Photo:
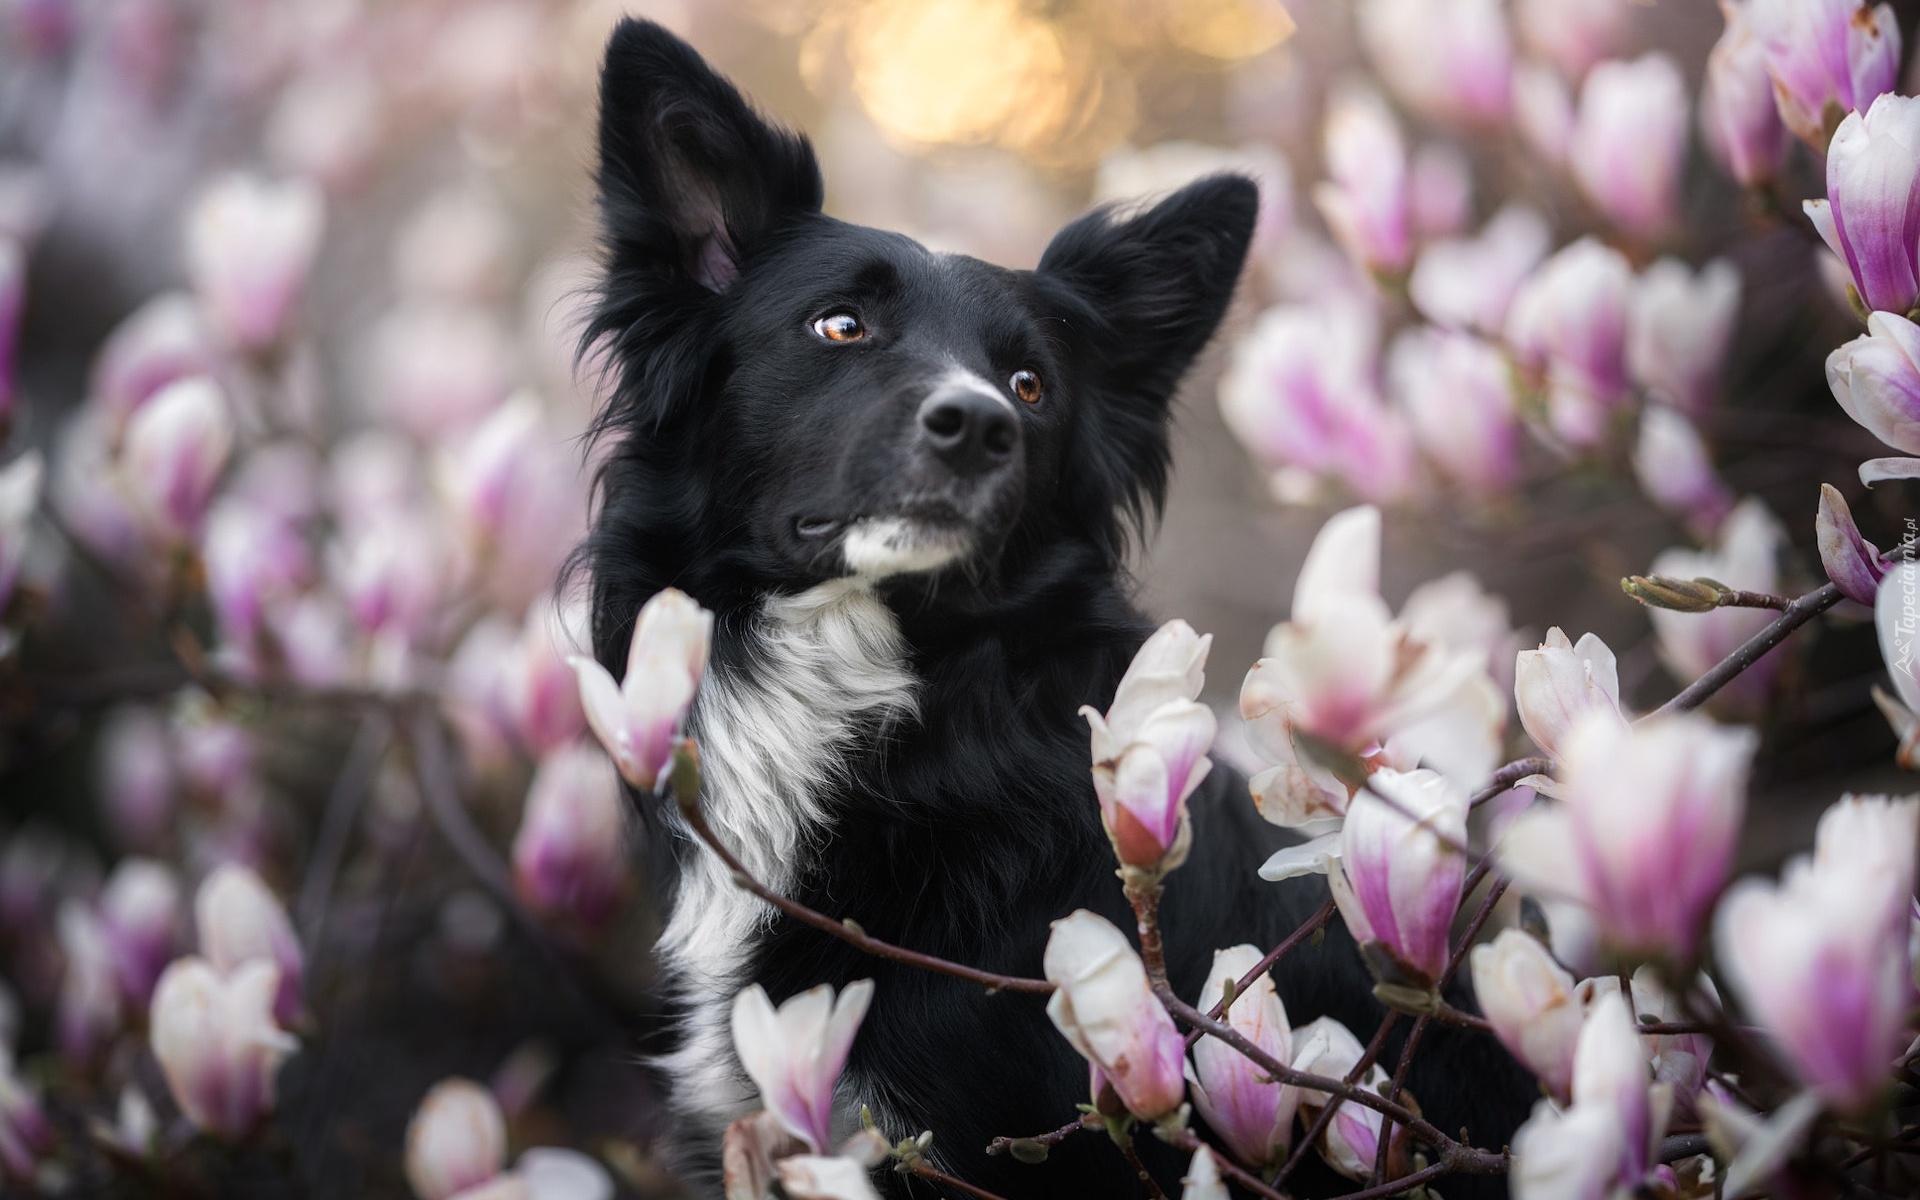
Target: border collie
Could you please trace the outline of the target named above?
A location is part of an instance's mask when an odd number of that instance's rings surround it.
[[[615,380],[597,430],[610,444],[588,547],[596,655],[617,671],[642,601],[671,584],[717,613],[713,663],[691,721],[706,767],[703,805],[713,825],[768,885],[890,941],[998,972],[1037,977],[1050,921],[1084,906],[1132,929],[1092,790],[1082,704],[1103,708],[1150,626],[1130,603],[1122,559],[1130,535],[1158,511],[1167,481],[1169,401],[1232,298],[1256,215],[1256,186],[1230,174],[1199,181],[1132,217],[1098,211],[1063,228],[1033,271],[1009,270],[822,215],[822,180],[809,142],[764,120],[688,46],[656,25],[628,20],[613,33],[603,69],[598,147],[607,272],[587,341],[608,355]],[[1141,1187],[1103,1136],[1071,1137],[1038,1166],[983,1153],[994,1135],[1026,1136],[1062,1125],[1087,1098],[1088,1070],[1032,995],[1001,994],[869,957],[753,901],[659,803],[643,798],[670,916],[657,950],[677,1025],[677,1047],[659,1059],[695,1186],[713,1187],[720,1131],[756,1099],[732,1052],[726,1021],[733,994],[756,981],[776,1000],[820,983],[874,978],[875,996],[843,1077],[844,1119],[867,1107],[890,1141],[931,1129],[936,1166],[1009,1198],[1137,1196]],[[1326,899],[1323,881],[1266,884],[1255,870],[1285,836],[1258,819],[1242,778],[1220,769],[1194,798],[1192,855],[1169,879],[1163,914],[1171,979],[1182,996],[1197,996],[1215,949],[1244,941],[1270,948]],[[1435,1124],[1497,1147],[1524,1116],[1534,1088],[1490,1038],[1437,1026],[1429,1030],[1410,1087]],[[1295,1024],[1330,1013],[1367,1038],[1382,1014],[1352,940],[1336,929],[1283,962],[1276,981]],[[1164,1183],[1177,1187],[1181,1157],[1148,1136],[1139,1145]],[[1289,1183],[1308,1192],[1346,1187],[1310,1169]],[[892,1196],[935,1191],[886,1172]],[[1485,1181],[1452,1180],[1449,1196],[1487,1189]]]

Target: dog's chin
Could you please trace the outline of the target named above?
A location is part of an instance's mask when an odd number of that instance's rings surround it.
[[[964,523],[904,516],[870,517],[853,522],[841,537],[840,548],[845,570],[856,578],[873,580],[938,571],[967,557],[978,545],[978,534]]]

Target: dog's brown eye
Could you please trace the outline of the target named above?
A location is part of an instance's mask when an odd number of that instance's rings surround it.
[[[1043,390],[1041,381],[1038,375],[1032,371],[1023,369],[1015,372],[1009,382],[1011,389],[1018,398],[1028,404],[1037,403],[1042,397]]]
[[[850,342],[860,340],[866,336],[866,330],[858,318],[850,313],[840,312],[830,314],[817,319],[812,324],[813,331],[819,336],[827,340],[837,342]]]

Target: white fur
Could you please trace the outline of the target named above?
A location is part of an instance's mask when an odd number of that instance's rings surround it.
[[[904,644],[891,614],[863,582],[839,579],[794,596],[769,596],[749,633],[756,665],[750,678],[716,666],[702,685],[690,726],[702,750],[704,816],[756,878],[778,891],[792,883],[792,862],[828,832],[824,791],[845,773],[845,753],[856,736],[910,716],[916,711],[915,680],[905,662]],[[658,949],[677,998],[687,1006],[683,1044],[658,1064],[671,1084],[673,1106],[713,1135],[754,1107],[755,1091],[736,1062],[729,1027],[733,997],[748,981],[744,976],[745,953],[775,912],[737,887],[716,857],[701,846],[688,865]]]
[[[842,549],[847,567],[855,576],[869,580],[938,569],[962,557],[972,548],[972,538],[965,533],[930,527],[906,518],[887,517],[862,520],[851,527],[843,538]]]

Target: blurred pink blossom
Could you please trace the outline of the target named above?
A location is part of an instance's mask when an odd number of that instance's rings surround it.
[[[1503,331],[1510,302],[1525,279],[1544,258],[1553,243],[1550,227],[1534,208],[1512,203],[1501,208],[1476,237],[1437,240],[1424,247],[1416,262],[1407,288],[1414,304],[1430,321],[1447,328],[1468,328],[1496,337]]]
[[[1656,52],[1632,61],[1608,61],[1597,66],[1587,75],[1581,90],[1578,114],[1569,142],[1569,168],[1589,199],[1611,220],[1631,233],[1647,238],[1669,227],[1678,215],[1680,182],[1691,125],[1688,92],[1678,65],[1667,55]]]
[[[1565,161],[1575,122],[1575,113],[1572,95],[1563,79],[1551,69],[1533,63],[1523,62],[1516,68],[1513,84],[1515,120],[1522,136],[1547,165],[1559,165]]]
[[[445,451],[438,465],[443,488],[455,512],[482,542],[497,538],[526,463],[530,445],[545,436],[538,404],[530,395],[520,394],[508,400],[479,423],[455,450]]]
[[[1417,445],[1448,479],[1470,495],[1484,497],[1504,491],[1516,481],[1519,469],[1519,430],[1510,366],[1498,349],[1473,335],[1417,326],[1399,335],[1387,355],[1386,372],[1390,394],[1407,417]]]
[[[182,292],[167,292],[150,299],[119,323],[108,337],[94,363],[90,394],[91,404],[99,408],[116,431],[150,397],[175,380],[215,374],[220,361],[204,316],[192,296]]]
[[[220,972],[231,975],[248,963],[263,962],[274,966],[274,990],[270,996],[274,1021],[285,1025],[295,1021],[304,1008],[304,955],[283,906],[256,873],[247,867],[229,862],[218,867],[201,882],[193,904],[199,950]]]
[[[1628,1003],[1616,992],[1600,999],[1588,1013],[1575,1050],[1571,1104],[1563,1110],[1548,1100],[1539,1101],[1530,1120],[1514,1135],[1511,1186],[1517,1200],[1554,1200],[1565,1197],[1600,1197],[1635,1191],[1657,1162],[1656,1152],[1666,1129],[1671,1098],[1667,1085],[1651,1085],[1648,1061]]]
[[[188,539],[199,530],[214,490],[232,452],[235,438],[232,414],[222,388],[211,379],[200,377],[179,380],[166,386],[136,411],[127,426],[120,462],[126,485],[148,519],[170,536]]]
[[[263,129],[263,140],[271,161],[282,171],[311,178],[335,195],[354,189],[368,173],[390,127],[384,91],[376,74],[357,63],[319,62],[287,83],[272,106]]]
[[[1361,40],[1380,80],[1410,107],[1429,117],[1445,121],[1492,125],[1507,116],[1514,53],[1500,0],[1364,0],[1355,11]]]
[[[1356,87],[1335,94],[1326,117],[1324,151],[1330,181],[1314,187],[1313,198],[1336,241],[1356,262],[1372,270],[1397,273],[1408,265],[1411,249],[1409,222],[1407,155],[1401,131],[1389,108],[1376,94]]]
[[[433,513],[417,508],[404,508],[346,530],[328,552],[328,572],[360,628],[367,633],[390,629],[407,640],[425,635],[441,600],[453,594],[458,582],[446,532]]]
[[[404,1167],[408,1182],[418,1200],[451,1200],[503,1173],[508,1150],[505,1118],[491,1091],[463,1078],[448,1078],[436,1084],[426,1095],[407,1125]]]
[[[1781,583],[1777,559],[1786,542],[1785,531],[1757,497],[1742,499],[1721,525],[1711,550],[1703,552],[1674,547],[1655,557],[1649,573],[1683,579],[1709,577],[1732,588],[1767,593],[1777,592]],[[1773,620],[1767,609],[1720,607],[1705,613],[1685,613],[1659,608],[1649,609],[1662,662],[1683,683],[1695,680]],[[1741,713],[1760,711],[1782,664],[1778,652],[1771,652],[1734,679],[1715,697],[1715,702]]]
[[[201,553],[206,574],[209,599],[224,637],[238,643],[250,643],[261,626],[265,605],[272,599],[296,594],[311,578],[313,571],[312,554],[301,530],[254,502],[231,494],[215,502],[208,515]]]
[[[1717,392],[1721,365],[1729,346],[1740,307],[1741,281],[1738,269],[1726,259],[1715,259],[1695,273],[1679,260],[1664,256],[1646,269],[1635,284],[1628,314],[1627,359],[1632,375],[1656,397],[1697,418],[1708,411]]]
[[[1416,586],[1403,604],[1398,618],[1414,640],[1445,647],[1450,651],[1470,652],[1479,657],[1488,675],[1502,694],[1511,692],[1515,653],[1521,645],[1511,626],[1509,607],[1504,599],[1487,591],[1470,571],[1459,570]]]
[[[1699,102],[1700,126],[1709,149],[1737,182],[1752,188],[1769,182],[1782,164],[1787,144],[1787,131],[1782,123],[1767,62],[1767,51],[1754,28],[1748,9],[1748,0],[1720,0],[1726,27],[1709,56]]]
[[[1548,392],[1549,422],[1555,433],[1575,446],[1593,446],[1603,439],[1612,412],[1629,392],[1624,354],[1633,271],[1622,254],[1588,236],[1558,251],[1521,286],[1507,315],[1506,340],[1525,367],[1543,372]]]
[[[596,747],[578,743],[552,751],[539,764],[526,799],[522,820],[510,856],[517,890],[536,911],[563,914],[591,927],[600,925],[611,915],[630,887],[631,876],[627,858],[626,803],[618,776],[605,754]]]
[[[1515,0],[1514,19],[1521,43],[1528,51],[1553,65],[1568,78],[1577,81],[1594,65],[1615,49],[1627,19],[1627,0]]]
[[[149,709],[129,706],[114,710],[103,727],[96,756],[99,789],[106,822],[121,845],[134,849],[153,850],[173,822],[175,780],[170,741],[163,721]]]
[[[1419,147],[1412,156],[1409,173],[1409,201],[1411,225],[1421,239],[1444,237],[1459,233],[1472,217],[1474,182],[1470,163],[1458,149],[1448,143],[1430,142]]]
[[[564,601],[555,596],[530,606],[518,639],[501,666],[505,706],[521,742],[537,756],[573,742],[587,728],[578,681],[569,661],[574,655],[590,652],[585,599],[575,594]]]
[[[1649,404],[1642,410],[1638,437],[1633,454],[1633,469],[1646,495],[1701,536],[1710,536],[1732,508],[1732,497],[1715,472],[1705,443],[1687,416],[1662,404]]]
[[[1904,315],[1920,304],[1920,99],[1887,94],[1877,98],[1864,113],[1854,112],[1840,120],[1827,150],[1826,199],[1805,201],[1805,212],[1829,247],[1847,263],[1860,304],[1868,311]]]
[[[1858,0],[1748,0],[1747,17],[1764,47],[1780,115],[1787,127],[1816,151],[1824,150],[1837,122],[1849,112],[1864,112],[1881,96],[1896,88],[1901,61],[1901,38],[1891,4],[1869,5]]]
[[[507,397],[513,381],[512,341],[491,313],[477,307],[419,300],[390,311],[375,328],[371,345],[372,390],[379,414],[420,437],[433,438],[473,427]]]
[[[186,255],[188,273],[213,325],[239,349],[259,352],[283,339],[301,297],[320,244],[324,219],[324,199],[316,187],[303,180],[271,181],[258,176],[235,173],[217,179],[200,198],[188,219]]]
[[[401,294],[422,299],[437,298],[453,302],[485,302],[502,298],[513,281],[517,248],[511,215],[491,192],[468,186],[444,190],[429,197],[409,218],[396,238],[394,253],[394,280]]]
[[[98,913],[85,900],[70,896],[59,904],[54,929],[64,963],[55,1013],[55,1035],[62,1056],[83,1067],[95,1063],[121,1029],[122,1015],[120,979],[111,942]]]
[[[1045,976],[1057,988],[1048,999],[1047,1012],[1057,1029],[1113,1088],[1128,1111],[1145,1120],[1155,1120],[1178,1109],[1184,1100],[1184,1039],[1153,992],[1143,964],[1124,934],[1103,918],[1084,909],[1053,922],[1044,957]]]
[[[1674,1116],[1688,1121],[1696,1117],[1695,1102],[1707,1080],[1707,1067],[1713,1046],[1712,1038],[1705,1033],[1642,1034],[1643,1047],[1651,1062],[1655,1083],[1670,1086]],[[1633,971],[1629,985],[1635,1020],[1679,1024],[1690,1021],[1686,1006],[1660,983],[1660,972],[1648,964]],[[1582,1003],[1589,1011],[1603,996],[1620,994],[1620,978],[1616,972],[1583,979],[1577,988]],[[1703,1001],[1719,1009],[1720,998],[1709,976],[1699,974],[1692,985]]]
[[[297,1041],[279,1026],[273,1014],[279,971],[269,960],[250,960],[224,973],[200,957],[178,958],[162,975],[154,992],[151,1016],[151,1046],[182,1113],[199,1129],[224,1139],[237,1140],[250,1134],[275,1107],[275,1077],[282,1062],[297,1049]]]
[[[129,857],[121,860],[110,874],[99,898],[100,922],[128,1012],[145,1012],[160,974],[177,952],[183,931],[181,887],[173,869],[155,860]]]
[[[1248,1058],[1216,1038],[1203,1038],[1194,1045],[1187,1075],[1194,1106],[1215,1134],[1225,1141],[1240,1161],[1256,1166],[1270,1166],[1283,1158],[1291,1145],[1293,1120],[1299,1101],[1298,1089],[1278,1084]],[[1223,1021],[1281,1063],[1292,1063],[1293,1041],[1286,1009],[1269,974],[1264,971],[1236,996]],[[1196,1007],[1210,1013],[1225,995],[1227,986],[1237,985],[1262,959],[1262,951],[1249,944],[1216,951]]]
[[[31,1185],[35,1179],[38,1161],[53,1150],[55,1143],[54,1129],[45,1112],[38,1087],[22,1078],[16,1069],[10,1038],[0,1038],[0,1182],[10,1181],[21,1186]]]
[[[1584,1019],[1584,1003],[1575,991],[1575,980],[1534,936],[1518,928],[1507,928],[1490,942],[1474,946],[1469,958],[1475,996],[1499,1040],[1527,1069],[1536,1075],[1548,1095],[1563,1105],[1570,1100],[1575,1048]]]

